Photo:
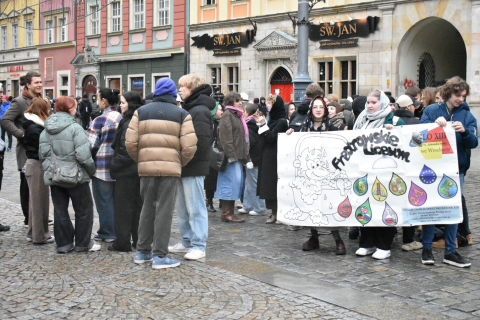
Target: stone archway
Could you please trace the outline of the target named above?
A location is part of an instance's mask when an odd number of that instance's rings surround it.
[[[293,87],[292,76],[288,70],[281,66],[277,68],[272,74],[270,78],[270,85],[272,94],[279,94],[285,102],[292,102],[291,96],[293,92]]]
[[[415,85],[418,86],[437,86],[442,84],[448,79],[454,76],[459,76],[465,79],[467,71],[467,53],[465,43],[457,28],[448,21],[444,19],[436,17],[429,17],[414,24],[404,36],[401,41],[397,51],[398,77],[397,82],[398,86],[397,95],[402,94],[407,86]]]
[[[92,75],[87,75],[83,78],[82,83],[82,98],[86,93],[88,96],[90,100],[91,96],[91,95],[96,94],[97,90],[97,79]]]

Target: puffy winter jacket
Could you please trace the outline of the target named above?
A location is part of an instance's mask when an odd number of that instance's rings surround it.
[[[95,166],[90,149],[90,143],[83,128],[76,122],[75,118],[68,113],[64,112],[57,112],[48,118],[45,122],[45,128],[40,137],[39,159],[42,163],[43,169],[45,173],[50,164],[52,148],[56,157],[69,162],[77,162],[80,166],[83,173],[83,179],[78,183],[81,184],[89,182],[91,177],[95,174]],[[46,185],[52,185],[52,181],[48,179],[46,174],[44,174],[44,181]]]
[[[27,158],[32,159],[39,160],[39,140],[40,136],[44,129],[44,122],[39,116],[35,114],[25,113],[24,117],[23,127],[25,131],[23,140]]]
[[[468,104],[465,102],[461,104],[458,108],[454,108],[452,113],[450,116],[446,105],[440,102],[427,106],[424,110],[421,119],[421,123],[434,123],[439,117],[443,117],[448,121],[458,121],[462,123],[465,129],[463,133],[456,132],[457,154],[460,173],[465,174],[470,165],[470,159],[471,149],[478,147],[477,126],[477,122],[475,118],[471,113]]]
[[[193,157],[196,151],[197,138],[193,127],[192,118],[188,112],[177,106],[176,98],[171,95],[166,94],[153,97],[153,102],[143,106],[136,110],[127,130],[126,139],[126,146],[128,153],[138,164],[139,176],[181,176],[182,167],[186,165]]]

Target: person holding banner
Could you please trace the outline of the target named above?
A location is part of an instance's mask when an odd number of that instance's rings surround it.
[[[453,121],[452,126],[456,132],[457,155],[458,159],[460,184],[463,192],[464,178],[470,165],[470,161],[471,149],[478,147],[477,127],[477,123],[475,118],[470,111],[468,104],[464,101],[469,93],[469,85],[461,77],[453,77],[446,82],[441,91],[441,95],[442,101],[431,105],[425,109],[421,118],[421,123],[435,123],[443,127],[447,126],[447,121]],[[471,263],[460,255],[456,250],[456,244],[457,224],[446,225],[444,234],[445,242],[445,250],[443,262],[447,264],[459,267],[470,267]],[[422,238],[423,244],[422,263],[428,265],[434,265],[434,260],[432,249],[435,225],[426,225],[422,227]],[[463,219],[467,221],[466,225],[468,226],[468,213]],[[466,240],[472,241],[470,233]]]
[[[329,110],[325,102],[322,97],[318,96],[312,100],[310,104],[310,109],[306,120],[302,125],[299,132],[319,132],[338,131],[337,126],[330,122]],[[330,231],[336,243],[336,255],[346,255],[346,249],[343,241],[341,238],[339,231],[339,227],[322,227],[323,230]],[[310,251],[319,248],[318,232],[316,228],[311,228],[311,237],[303,244],[302,249],[304,251]],[[295,129],[291,128],[286,131],[287,135],[293,133]]]
[[[354,125],[354,130],[358,130],[380,128],[392,129],[394,125],[394,115],[391,110],[390,105],[390,101],[383,91],[377,89],[371,92],[367,97],[367,101],[365,105],[365,109],[359,115]],[[361,229],[359,244],[360,248],[356,251],[356,255],[360,256],[364,256],[373,254],[372,257],[379,260],[389,258],[391,254],[390,251],[396,231],[396,227],[366,227]],[[394,126],[406,125],[400,117],[396,122]],[[378,249],[374,253],[374,246]]]

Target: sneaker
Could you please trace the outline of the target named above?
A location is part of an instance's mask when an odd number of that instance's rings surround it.
[[[379,260],[383,260],[388,258],[392,255],[391,254],[390,250],[386,250],[378,249],[377,247],[377,249],[373,255],[372,254],[372,258]]]
[[[153,259],[152,268],[155,269],[160,269],[176,267],[180,265],[180,263],[178,260],[172,259],[167,256],[163,258],[161,258],[157,256],[156,255]]]
[[[54,236],[50,236],[49,238],[44,241],[44,243],[53,243],[55,240]]]
[[[74,248],[73,244],[71,244],[61,247],[57,247],[57,253],[61,254],[65,254],[74,250]]]
[[[28,237],[26,237],[26,239],[28,242],[32,242],[32,238]]]
[[[469,245],[473,245],[473,243],[472,234],[468,234],[466,237],[467,243]]]
[[[374,250],[373,248],[359,248],[356,252],[355,254],[358,256],[365,256],[373,254]]]
[[[302,227],[301,226],[289,225],[287,228],[288,231],[297,231],[302,229]]]
[[[104,241],[108,243],[114,242],[115,240],[115,238],[103,238],[99,235],[98,234],[94,236],[94,240],[99,241]]]
[[[243,208],[243,204],[239,203],[241,204],[236,205],[236,208],[239,209]]]
[[[318,237],[314,236],[311,236],[302,246],[302,250],[305,251],[309,251],[320,248],[319,247],[319,242]]]
[[[249,215],[256,216],[264,215],[266,212],[257,212],[252,210],[252,211],[249,212]]]
[[[266,222],[266,224],[272,224],[276,222],[277,221],[276,216],[277,215],[270,215]]]
[[[200,259],[205,258],[205,252],[201,250],[197,249],[190,249],[186,255],[183,257],[187,260],[196,260]]]
[[[238,213],[244,214],[248,214],[249,212],[250,211],[243,208],[242,209],[238,209]]]
[[[422,264],[427,265],[435,265],[433,253],[431,247],[430,249],[426,248],[423,248],[422,253]]]
[[[413,242],[405,244],[403,244],[401,248],[405,251],[409,251],[418,250],[423,248],[423,244],[417,241],[413,241]]]
[[[7,150],[5,151],[10,152],[11,150],[11,148],[7,148]]]
[[[134,259],[134,263],[141,264],[143,263],[152,261],[153,257],[153,255],[152,253],[146,254],[141,253],[140,251],[136,251],[135,254]]]
[[[9,228],[11,227],[0,224],[0,232],[3,231],[8,231],[11,229]]]
[[[51,219],[48,220],[48,225],[53,225],[54,223],[55,222]]]
[[[169,252],[174,253],[185,253],[189,252],[191,248],[190,247],[186,247],[180,242],[173,246],[169,246],[168,248]]]
[[[93,252],[101,250],[101,245],[96,243],[95,241],[94,243],[90,249],[88,249],[89,252]]]
[[[471,266],[471,263],[467,260],[462,257],[457,251],[456,251],[444,256],[444,258],[443,263],[451,265],[462,268],[466,268]]]

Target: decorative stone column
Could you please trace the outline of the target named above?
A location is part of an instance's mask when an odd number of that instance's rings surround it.
[[[399,96],[397,85],[398,71],[396,65],[396,56],[393,52],[393,12],[395,8],[395,3],[388,3],[390,4],[379,5],[378,9],[382,11],[382,25],[379,45],[374,44],[373,51],[379,51],[380,53],[381,72],[380,79],[380,88],[386,91],[391,91],[394,96]]]

